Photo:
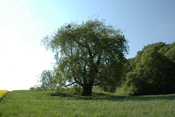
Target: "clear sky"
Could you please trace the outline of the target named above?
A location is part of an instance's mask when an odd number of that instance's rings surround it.
[[[123,31],[126,38],[127,38],[129,47],[129,54],[125,57],[130,58],[135,57],[138,51],[142,49],[146,45],[161,41],[166,43],[170,43],[175,42],[175,0],[0,0],[0,89],[6,89],[10,90],[21,89],[28,89],[36,84],[42,71],[46,69],[52,69],[53,55],[50,51],[46,51],[44,47],[40,44],[41,40],[45,35],[49,35],[56,31],[59,27],[66,23],[69,23],[73,21],[80,23],[87,20],[94,15],[99,19],[105,19],[107,24],[114,26],[119,29]]]

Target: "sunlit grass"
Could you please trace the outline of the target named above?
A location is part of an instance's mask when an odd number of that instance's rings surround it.
[[[118,89],[116,93],[112,94],[104,92],[96,87],[92,96],[83,97],[83,96],[66,95],[52,96],[53,91],[16,91],[8,92],[4,99],[0,103],[0,114],[3,116],[21,116],[25,117],[32,116],[36,116],[59,117],[137,117],[141,116],[152,117],[164,117],[166,116],[171,117],[175,117],[175,94],[163,95],[158,95],[136,96],[129,96],[125,95],[121,88]]]

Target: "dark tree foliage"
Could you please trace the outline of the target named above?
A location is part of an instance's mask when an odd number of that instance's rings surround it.
[[[159,50],[159,52],[167,57],[174,62],[175,62],[175,41],[174,43],[166,45]]]
[[[131,71],[135,69],[135,58],[131,58],[127,60],[125,64],[125,69],[126,73]]]
[[[83,91],[82,96],[91,95],[92,91],[92,87],[94,84],[94,82],[99,82],[100,86],[104,88],[104,90],[114,92],[117,86],[120,82],[123,75],[123,65],[126,60],[124,54],[127,53],[127,42],[124,36],[120,30],[116,30],[111,26],[105,25],[105,22],[97,20],[89,20],[79,25],[75,23],[67,24],[59,28],[52,38],[46,37],[48,38],[43,39],[44,45],[55,52],[56,59],[57,63],[56,72],[56,77],[59,78],[59,83],[66,85],[78,84],[78,85],[83,87]]]
[[[143,50],[138,52],[136,57],[134,59],[135,66],[126,74],[126,79],[125,90],[128,94],[133,95],[153,94],[154,94],[175,93],[175,68],[175,64],[170,56],[174,53],[173,49],[175,46],[173,48],[172,44],[169,44],[167,45],[161,42],[160,43],[156,43],[151,45],[146,46]],[[168,51],[171,51],[171,54],[170,53],[168,57],[167,54],[170,52]]]
[[[165,46],[165,43],[161,42],[156,43],[150,44],[146,46],[141,50],[144,51],[150,48],[154,48],[156,50],[161,50],[159,49]]]

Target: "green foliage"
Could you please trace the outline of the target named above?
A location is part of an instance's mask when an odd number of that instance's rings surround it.
[[[131,58],[127,60],[124,66],[125,70],[125,74],[128,72],[133,71],[135,68],[135,63],[136,65],[135,60],[135,58]]]
[[[42,89],[56,89],[57,87],[57,80],[55,76],[55,72],[54,72],[50,70],[44,70],[41,75],[40,78],[41,76],[40,83],[41,81],[41,86],[39,87],[37,87],[37,89],[41,88]]]
[[[165,43],[161,42],[157,42],[159,43],[154,43],[146,46],[141,50],[144,51],[148,49],[153,48],[157,51],[161,49],[160,48],[164,47],[165,45]]]
[[[31,91],[35,91],[35,87],[31,87],[30,90]]]
[[[171,59],[166,56],[166,53],[171,49],[167,49],[168,48],[166,47],[171,45],[166,45],[163,43],[156,43],[158,44],[154,44],[144,47],[144,49],[142,51],[138,52],[137,56],[134,59],[135,63],[135,67],[132,67],[135,69],[132,69],[127,73],[126,78],[125,90],[128,94],[133,95],[152,94],[172,93],[175,93],[175,72],[174,74],[175,68],[175,64]],[[166,52],[165,50],[166,50],[168,51]]]
[[[167,57],[174,62],[175,62],[175,41],[173,44],[169,44],[160,49],[159,52],[166,56]]]
[[[127,53],[127,42],[124,36],[120,30],[117,30],[110,26],[105,25],[105,22],[96,19],[94,20],[88,20],[87,22],[83,22],[79,25],[75,23],[67,24],[59,28],[57,32],[55,33],[53,37],[47,37],[43,39],[43,43],[48,49],[52,49],[55,54],[56,64],[56,77],[58,80],[59,85],[66,86],[69,82],[68,86],[69,85],[77,84],[83,87],[83,91],[82,95],[91,95],[92,91],[92,87],[95,81],[100,83],[102,87],[112,92],[114,92],[118,83],[119,85],[123,75],[123,65],[126,60],[124,55]]]
[[[33,86],[35,87],[31,87],[30,90],[31,91],[41,91],[50,90],[48,89],[44,89],[38,86]]]

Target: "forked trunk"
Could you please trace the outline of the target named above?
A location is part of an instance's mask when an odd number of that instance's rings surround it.
[[[92,92],[92,86],[94,85],[89,84],[85,84],[83,87],[82,97],[83,96],[91,96]]]

